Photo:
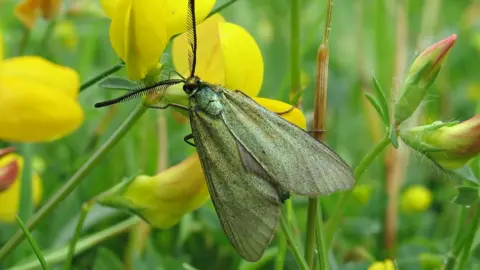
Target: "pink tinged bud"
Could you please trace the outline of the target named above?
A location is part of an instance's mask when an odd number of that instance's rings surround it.
[[[406,79],[400,96],[395,105],[395,120],[397,124],[399,124],[411,116],[421,103],[427,93],[429,88],[433,83],[438,75],[448,55],[456,40],[456,34],[454,34],[434,44],[429,47],[417,57],[411,66]]]
[[[425,126],[416,127],[400,133],[402,140],[416,150],[423,153],[432,160],[444,168],[452,170],[465,166],[468,161],[480,153],[480,115],[477,115],[472,118],[464,122],[458,124],[454,123],[444,123],[438,122]]]
[[[19,171],[19,167],[17,161],[13,161],[1,167],[0,168],[0,192],[5,190],[9,188],[10,186],[15,180],[17,176]],[[0,159],[4,156],[8,155],[10,153],[14,152],[15,149],[13,147],[10,147],[6,148],[0,149]]]

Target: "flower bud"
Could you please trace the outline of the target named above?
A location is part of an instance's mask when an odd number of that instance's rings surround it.
[[[100,196],[97,201],[101,204],[117,208],[129,210],[141,217],[154,227],[159,228],[167,228],[172,226],[179,222],[183,215],[200,207],[209,199],[209,195],[199,160],[197,154],[191,156],[179,164],[168,169],[154,176],[141,175],[130,181],[126,181],[119,184]]]
[[[429,88],[433,83],[440,71],[450,50],[456,41],[456,35],[454,34],[434,44],[429,47],[417,57],[411,66],[401,92],[401,94],[395,105],[395,121],[397,125],[399,124],[411,116],[421,103],[427,93]]]
[[[436,122],[429,125],[416,127],[405,131],[402,131],[400,135],[403,141],[414,149],[424,154],[438,165],[446,169],[453,170],[463,167],[469,160],[478,155],[480,151],[480,114],[462,123],[448,123]]]
[[[402,193],[401,200],[401,207],[402,211],[407,213],[418,212],[422,212],[429,208],[432,202],[432,195],[429,189],[423,186],[419,185],[415,185],[408,188]]]
[[[19,171],[18,165],[18,161],[13,160],[8,163],[3,165],[4,166],[0,166],[0,192],[5,190],[9,188],[16,178]],[[1,159],[5,156],[15,151],[13,147],[9,147],[7,148],[0,149],[0,159]]]
[[[395,269],[395,265],[394,264],[391,260],[388,259],[384,261],[377,261],[372,264],[368,267],[368,270],[393,270]]]

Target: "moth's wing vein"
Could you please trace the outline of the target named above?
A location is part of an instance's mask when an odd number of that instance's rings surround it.
[[[267,181],[253,173],[246,171],[242,163],[237,141],[231,134],[221,119],[213,119],[201,111],[192,111],[190,113],[190,119],[195,142],[212,200],[223,228],[231,244],[241,256],[250,261],[255,261],[259,259],[273,238],[280,212],[280,201],[274,187]]]
[[[226,99],[223,117],[225,123],[236,139],[241,142],[246,149],[283,190],[291,191],[297,194],[313,196],[321,194],[329,194],[335,191],[350,189],[354,183],[352,171],[347,164],[333,151],[329,147],[315,139],[299,128],[258,104],[253,100],[240,94],[224,89],[223,93]]]

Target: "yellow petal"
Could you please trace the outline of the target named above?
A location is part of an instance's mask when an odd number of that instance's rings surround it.
[[[79,127],[83,119],[83,112],[76,99],[79,86],[78,73],[68,68],[56,65],[37,57],[22,57],[5,60],[0,63],[0,111],[0,139],[12,141],[31,142],[49,141],[66,135]]]
[[[19,20],[21,20],[27,28],[31,28],[35,22],[37,17],[37,8],[39,8],[41,0],[26,0],[22,2],[17,4],[15,8],[15,14]]]
[[[225,85],[225,69],[223,56],[219,39],[218,24],[225,21],[223,17],[217,14],[207,19],[197,26],[197,56],[196,75],[206,82],[223,85]],[[175,38],[172,47],[172,56],[174,65],[177,71],[185,76],[189,76],[188,58],[188,54],[190,46],[187,41],[187,35],[184,33]]]
[[[119,57],[125,61],[128,75],[129,78],[135,80],[143,79],[151,69],[155,68],[168,41],[167,36],[166,18],[164,10],[164,1],[158,0],[154,1],[148,0],[119,0],[119,2],[110,27],[110,39],[113,47]]]
[[[0,192],[0,205],[3,205],[0,208],[0,221],[7,222],[15,222],[15,217],[18,211],[20,192],[20,184],[21,174],[23,166],[23,158],[16,154],[12,153],[0,158],[0,167],[4,166],[9,163],[13,161],[17,161],[19,165],[19,172],[16,178],[12,184],[7,190]],[[34,173],[32,180],[33,201],[34,205],[38,205],[42,195],[42,186],[41,181],[37,173]]]
[[[168,38],[174,35],[185,31],[186,29],[187,16],[188,6],[188,0],[165,0],[165,7],[167,19],[168,31]],[[196,1],[195,6],[196,23],[201,22],[209,13],[213,7],[216,1],[214,0],[203,0],[201,1]]]
[[[105,13],[109,18],[113,18],[117,10],[117,7],[120,0],[100,0],[100,2],[101,6]]]
[[[260,91],[263,79],[264,63],[259,47],[251,35],[243,28],[237,25],[230,23],[219,23],[219,33],[222,51],[225,62],[225,86],[232,90],[240,90],[251,96],[256,96]]]
[[[4,60],[0,64],[0,85],[2,79],[9,78],[15,79],[21,81],[31,81],[49,88],[60,91],[72,98],[76,98],[79,88],[79,77],[77,72],[72,69],[52,63],[40,57],[28,56],[23,57],[18,57]]]
[[[287,111],[291,109],[288,113],[280,114],[281,117],[301,128],[305,130],[306,128],[306,119],[302,112],[297,108],[295,107],[292,109],[292,105],[279,101],[270,99],[255,97],[253,99],[261,105],[271,111],[278,113]]]

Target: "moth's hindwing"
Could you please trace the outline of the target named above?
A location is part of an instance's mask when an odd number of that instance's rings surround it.
[[[213,117],[200,110],[191,110],[190,118],[193,136],[212,200],[224,230],[231,244],[242,257],[249,261],[257,261],[261,257],[274,235],[280,212],[280,200],[276,189],[270,182],[255,174],[246,172],[245,168],[242,162],[235,137],[231,133],[220,117]]]
[[[321,194],[329,194],[333,192],[353,188],[354,179],[351,169],[334,151],[324,144],[318,141],[301,129],[261,106],[252,99],[239,93],[224,89],[223,93],[226,100],[222,117],[226,126],[239,143],[240,141],[248,153],[249,158],[254,159],[256,165],[251,169],[255,171],[260,166],[274,183],[280,186],[282,190],[292,192],[296,194],[314,196]],[[252,161],[245,163],[248,168]]]

